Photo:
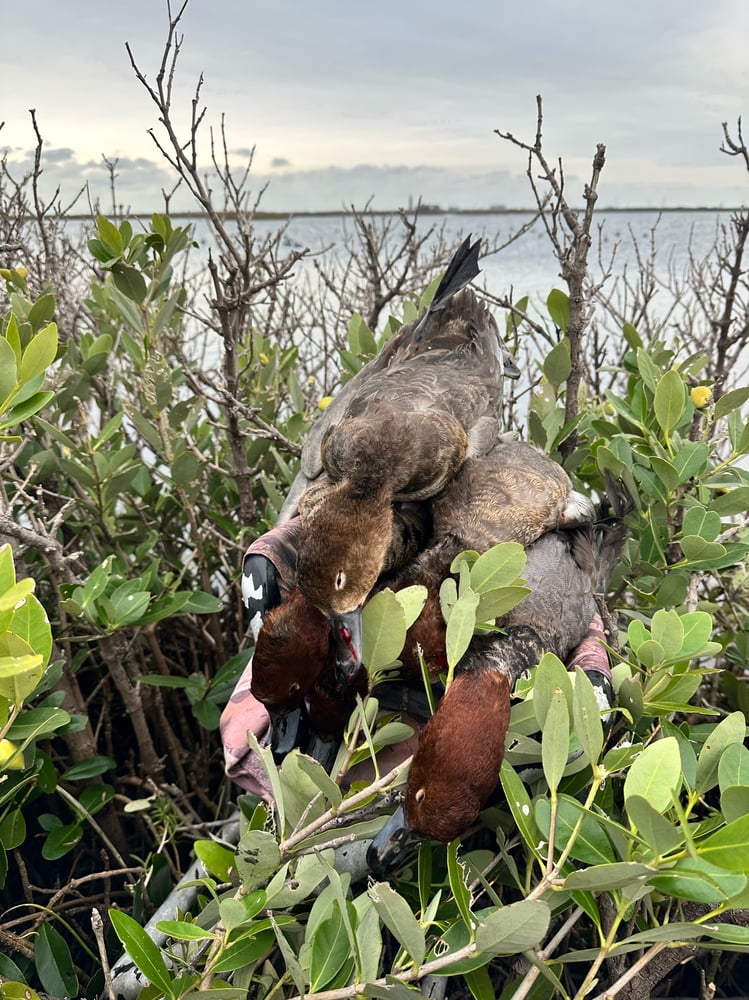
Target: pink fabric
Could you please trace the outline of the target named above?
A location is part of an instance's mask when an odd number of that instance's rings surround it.
[[[240,676],[229,701],[222,712],[219,726],[223,745],[226,774],[242,789],[256,794],[269,801],[272,797],[266,774],[257,757],[250,749],[247,734],[251,731],[262,746],[266,743],[270,722],[267,710],[251,693],[252,660]]]
[[[606,638],[603,622],[600,614],[596,612],[589,627],[587,634],[568,660],[567,665],[571,671],[578,666],[585,672],[598,671],[611,680],[611,670],[607,651],[604,645]]]

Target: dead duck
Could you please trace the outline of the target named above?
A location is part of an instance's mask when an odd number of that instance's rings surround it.
[[[380,583],[391,582],[396,589],[411,583],[426,584],[429,597],[421,616],[410,630],[402,659],[406,677],[420,678],[419,654],[421,650],[435,680],[444,665],[445,626],[437,593],[455,555],[468,547],[483,551],[500,541],[518,541],[524,546],[549,529],[591,516],[591,502],[574,491],[568,476],[554,460],[522,442],[498,440],[488,455],[467,460],[449,486],[428,505],[399,505],[395,517],[400,559],[410,565],[393,581],[381,578]],[[308,734],[313,737],[314,755],[343,733],[343,726],[354,706],[356,693],[366,693],[366,675],[360,663],[343,679],[330,676],[330,658],[339,663],[346,658],[349,637],[330,627],[327,619],[297,588],[288,600],[270,612],[258,636],[253,665],[252,693],[267,707],[271,718],[271,745],[278,761],[295,746],[305,747]],[[309,720],[305,704],[312,694],[311,704],[317,706]],[[428,536],[433,544],[423,550]]]
[[[497,784],[509,720],[511,691],[518,674],[537,663],[545,651],[554,652],[563,661],[586,636],[596,611],[595,594],[604,588],[626,538],[626,528],[621,518],[606,517],[595,524],[545,534],[527,549],[528,559],[524,575],[532,592],[499,623],[506,633],[475,638],[457,669],[455,679],[421,734],[411,766],[403,802],[373,841],[367,855],[370,868],[381,877],[400,862],[416,841],[425,838],[449,841],[466,833]]]
[[[351,657],[340,665],[343,678],[355,670],[360,659],[361,607],[380,576],[397,568],[387,560],[391,550],[393,501],[424,501],[440,493],[468,457],[487,453],[496,440],[505,358],[496,323],[486,307],[465,285],[479,272],[477,261],[479,244],[466,240],[454,257],[424,317],[400,330],[379,356],[350,381],[312,429],[302,453],[302,479],[310,485],[297,502],[302,523],[296,578],[300,588],[347,639]]]
[[[329,745],[336,736],[340,740],[345,723],[354,707],[357,694],[364,695],[368,689],[366,671],[361,663],[342,680],[336,675],[335,664],[348,658],[348,635],[332,629],[329,620],[296,588],[296,541],[298,537],[299,517],[281,524],[252,544],[244,560],[242,581],[243,599],[250,613],[255,642],[250,689],[254,697],[266,707],[270,718],[269,740],[277,763],[295,747],[306,748],[308,734],[312,736],[313,756],[324,751],[325,761],[329,756]],[[404,503],[394,506],[391,561],[398,565],[410,562],[431,538],[431,511],[426,504]],[[306,705],[313,691],[311,718]]]
[[[422,614],[409,631],[403,657],[406,674],[420,676],[419,655],[420,650],[434,679],[444,665],[444,623],[440,609],[438,592],[454,558],[463,550],[473,549],[481,553],[501,542],[514,541],[526,547],[547,532],[593,520],[593,506],[590,500],[574,489],[571,481],[562,467],[548,456],[526,443],[501,438],[487,455],[468,459],[442,493],[432,501],[433,541],[397,578],[396,587],[418,583],[426,586],[429,597]]]

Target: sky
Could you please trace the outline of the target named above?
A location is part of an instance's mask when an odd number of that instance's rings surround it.
[[[742,162],[720,153],[723,120],[733,129],[743,114],[749,142],[749,1],[738,0],[537,0],[533,3],[503,0],[380,0],[377,4],[345,0],[189,0],[180,25],[183,42],[175,74],[173,116],[181,141],[188,139],[192,100],[201,74],[204,123],[199,134],[199,163],[210,170],[210,125],[216,137],[223,117],[230,164],[239,177],[253,150],[250,190],[264,193],[259,207],[275,211],[320,211],[350,208],[396,209],[418,199],[447,208],[526,207],[532,204],[525,153],[497,136],[496,129],[532,142],[536,126],[536,94],[544,98],[544,151],[552,163],[562,157],[568,197],[579,204],[598,142],[606,144],[607,160],[599,185],[599,205],[619,207],[734,206],[749,203],[749,177]],[[155,106],[133,72],[124,43],[129,42],[140,69],[154,82],[169,26],[166,0],[27,0],[3,4],[0,16],[0,147],[17,179],[30,166],[35,140],[29,109],[34,108],[44,144],[42,185],[70,200],[84,184],[105,211],[111,204],[106,158],[116,162],[116,202],[136,212],[158,211],[177,178],[148,133],[164,136]],[[187,192],[176,192],[172,210],[197,208]]]

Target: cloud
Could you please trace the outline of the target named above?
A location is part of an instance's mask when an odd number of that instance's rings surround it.
[[[291,166],[290,161],[284,157],[273,157],[271,161],[271,168],[283,168]]]

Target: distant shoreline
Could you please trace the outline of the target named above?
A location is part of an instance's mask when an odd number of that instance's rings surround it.
[[[710,206],[682,206],[670,207],[635,206],[631,207],[598,207],[595,214],[676,213],[727,213],[746,210],[739,206],[720,207]],[[525,215],[534,214],[537,209],[500,207],[462,209],[428,206],[418,209],[418,216],[433,216],[456,215],[464,216],[487,215]],[[293,218],[339,218],[352,217],[355,213],[349,210],[306,210],[304,211],[258,211],[251,213],[253,219],[260,221],[287,221]],[[399,209],[381,210],[367,209],[358,214],[366,216],[396,216],[404,212],[412,215],[415,210]],[[206,219],[206,213],[198,211],[175,211],[169,213],[170,218],[189,219]],[[154,212],[129,211],[121,214],[117,213],[116,218],[149,218]],[[92,218],[89,213],[71,213],[65,217],[74,220],[84,220]],[[218,212],[219,218],[230,221],[236,220],[238,212]]]

